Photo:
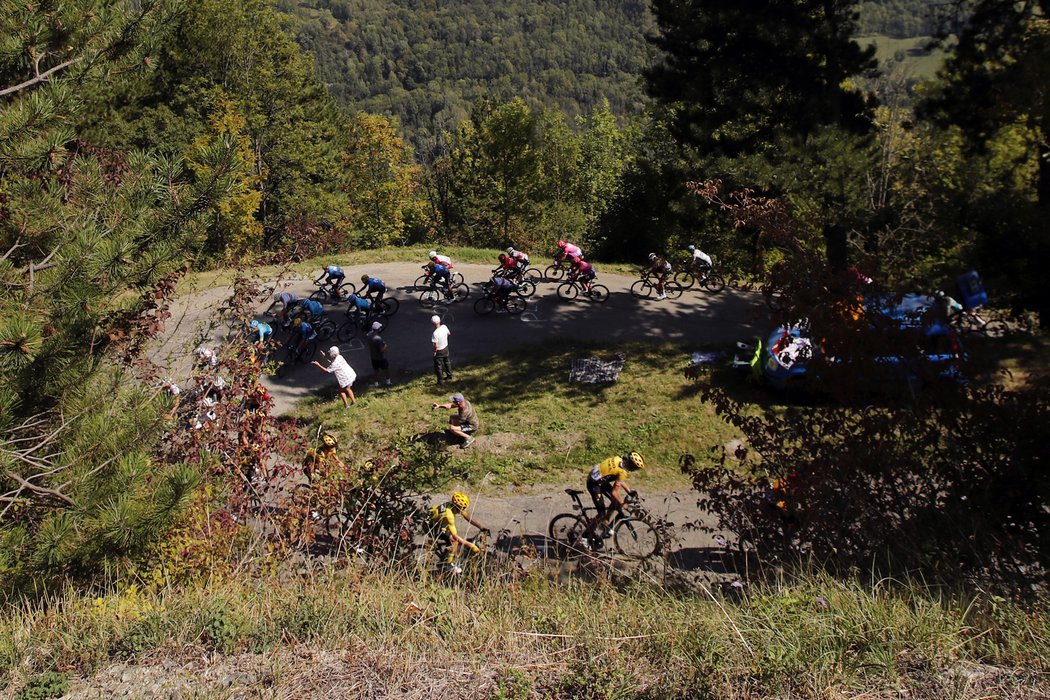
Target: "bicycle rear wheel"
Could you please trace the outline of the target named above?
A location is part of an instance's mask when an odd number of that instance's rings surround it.
[[[384,297],[381,301],[377,303],[377,309],[379,313],[388,317],[391,317],[396,314],[399,308],[399,302],[396,298],[390,297]]]
[[[556,291],[559,298],[568,301],[575,300],[579,293],[577,286],[571,282],[564,282],[558,286]]]
[[[1005,321],[998,319],[994,319],[986,322],[981,328],[981,334],[988,338],[998,339],[1007,336],[1010,331],[1010,327]]]
[[[673,280],[668,280],[664,286],[664,292],[669,299],[676,299],[682,296],[684,290],[682,286]]]
[[[512,315],[518,315],[524,312],[527,306],[527,302],[522,296],[512,296],[507,299],[506,306],[508,313]]]
[[[516,292],[520,297],[531,297],[536,291],[536,286],[533,282],[526,280],[519,282]]]
[[[310,293],[309,299],[321,303],[327,303],[329,299],[329,295],[325,289],[319,289],[311,294]]]
[[[452,298],[456,301],[462,301],[468,298],[469,294],[469,287],[464,283],[461,282],[452,287]],[[460,276],[461,280],[462,276]]]
[[[613,534],[613,541],[618,551],[624,556],[635,559],[646,559],[658,553],[660,549],[660,540],[655,528],[647,522],[631,517],[619,519],[614,527]]]
[[[593,302],[600,303],[604,303],[609,298],[610,292],[608,288],[605,285],[597,284],[592,285],[588,294],[587,295]]]
[[[479,299],[474,303],[474,311],[480,315],[487,315],[491,313],[495,310],[495,304],[493,300],[487,296]]]
[[[580,515],[573,513],[563,513],[554,517],[550,522],[548,528],[548,535],[553,544],[557,556],[562,557],[578,556],[588,551],[583,541],[587,526],[585,519]]]
[[[299,353],[298,361],[304,364],[310,363],[318,349],[318,342],[315,340],[310,340],[300,354]]]
[[[551,281],[558,281],[564,278],[565,274],[565,267],[552,264],[545,269],[544,274],[544,278]]]
[[[356,335],[358,327],[356,322],[352,319],[349,319],[342,323],[337,330],[337,337],[340,342],[345,342]]]
[[[429,284],[430,280],[428,275],[419,275],[413,283],[413,288],[416,290],[420,290],[426,288]]]
[[[708,292],[715,293],[721,292],[726,286],[726,282],[724,277],[713,273],[708,275],[703,282],[703,286]]]

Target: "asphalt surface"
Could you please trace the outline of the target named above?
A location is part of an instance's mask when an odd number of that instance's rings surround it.
[[[598,280],[612,291],[608,300],[601,304],[582,299],[572,302],[561,301],[556,294],[557,283],[541,283],[521,317],[498,313],[485,316],[476,315],[472,307],[481,294],[480,285],[489,279],[491,267],[480,265],[457,265],[454,270],[463,274],[471,290],[467,300],[430,310],[422,307],[412,284],[422,270],[415,263],[391,263],[347,269],[347,279],[356,283],[363,272],[383,279],[401,304],[384,335],[394,383],[432,371],[430,315],[439,314],[451,331],[450,352],[453,367],[467,360],[496,354],[527,344],[555,338],[606,342],[611,344],[649,339],[664,342],[699,344],[727,344],[755,336],[766,328],[767,318],[760,294],[727,289],[717,294],[692,288],[676,300],[638,299],[628,291],[635,278],[600,273]],[[232,291],[226,286],[181,296],[172,305],[167,339],[153,354],[154,359],[168,368],[172,379],[182,382],[188,377],[193,348],[215,344],[226,334],[220,307]],[[274,399],[276,413],[288,412],[297,401],[332,383],[331,377],[311,365],[296,366],[282,378],[266,378],[264,382]],[[359,336],[341,344],[333,336],[321,349],[336,344],[358,374],[358,390],[372,373],[366,341]],[[290,291],[304,298],[316,289],[308,278],[298,277],[264,282],[266,290]],[[345,305],[325,307],[337,325],[343,321]],[[257,301],[260,314],[270,303],[272,293]]]

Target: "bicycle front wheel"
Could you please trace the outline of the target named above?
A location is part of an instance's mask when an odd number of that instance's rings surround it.
[[[469,295],[469,287],[464,283],[460,282],[452,288],[452,298],[456,301],[462,301],[467,299]]]
[[[318,348],[318,344],[316,340],[309,341],[299,356],[298,361],[304,364],[308,364],[313,358]]]
[[[475,302],[474,307],[475,312],[481,315],[487,315],[493,312],[495,308],[495,303],[490,297],[482,297]]]
[[[995,339],[1002,338],[1008,335],[1010,331],[1009,325],[1004,320],[994,319],[986,322],[981,328],[981,332],[985,337]]]
[[[537,284],[543,280],[543,273],[535,267],[528,267],[523,274],[523,279],[533,283],[534,285]]]
[[[557,556],[562,557],[579,556],[585,552],[584,536],[587,528],[585,519],[580,515],[573,513],[565,513],[555,516],[550,522],[548,528],[548,535],[553,544]]]
[[[421,305],[425,308],[432,308],[443,300],[443,295],[436,289],[433,288],[422,291],[419,299]]]
[[[520,297],[531,297],[536,291],[536,286],[532,281],[524,280],[518,284],[516,292]]]
[[[321,303],[327,303],[329,299],[329,295],[326,290],[320,289],[310,294],[309,299]]]
[[[665,283],[664,291],[669,299],[676,299],[682,296],[684,290],[682,286],[676,282],[670,280]]]
[[[399,302],[396,298],[390,297],[386,297],[377,304],[379,313],[388,317],[391,317],[396,314],[399,308]]]
[[[647,279],[641,279],[634,282],[630,288],[630,293],[634,296],[638,298],[648,299],[652,296],[654,288],[652,284]]]
[[[614,527],[613,534],[613,541],[618,551],[624,556],[634,559],[646,559],[658,553],[660,549],[660,540],[655,528],[647,522],[631,517],[619,519]]]
[[[685,289],[690,289],[696,283],[696,279],[691,272],[685,270],[674,273],[673,280],[679,284]]]
[[[559,285],[556,291],[559,298],[568,301],[574,300],[578,296],[579,291],[576,285],[570,282],[566,282]]]

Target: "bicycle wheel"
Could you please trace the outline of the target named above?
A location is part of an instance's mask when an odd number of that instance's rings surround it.
[[[604,285],[598,284],[594,284],[587,295],[591,301],[598,303],[604,303],[608,299],[610,292],[608,288]]]
[[[556,553],[558,557],[578,556],[586,551],[583,541],[587,526],[585,519],[580,515],[573,513],[564,513],[556,516],[549,522],[548,531],[549,538],[552,542]]]
[[[310,300],[316,301],[320,303],[326,303],[329,298],[327,291],[323,289],[319,289],[311,294],[309,297]]]
[[[474,307],[474,311],[480,315],[487,315],[491,313],[495,310],[495,303],[490,297],[482,297],[475,302]]]
[[[345,342],[357,334],[357,325],[353,319],[348,319],[338,327],[336,336],[340,342]]]
[[[332,337],[337,331],[337,328],[332,320],[325,318],[316,325],[316,329],[319,341],[325,341]]]
[[[513,295],[507,298],[506,306],[507,312],[512,315],[518,315],[524,312],[527,306],[527,302],[522,296],[513,296]]]
[[[536,286],[533,282],[526,280],[519,282],[516,292],[520,297],[531,297],[536,291]]]
[[[450,280],[453,287],[463,284],[465,284],[465,278],[461,273],[457,272],[451,274]]]
[[[531,282],[535,285],[542,281],[544,276],[541,271],[534,267],[528,267],[523,274],[523,279],[527,281]]]
[[[417,277],[413,283],[413,288],[416,290],[420,290],[426,288],[429,284],[429,275],[421,275]]]
[[[377,309],[379,313],[388,317],[395,315],[399,308],[399,302],[396,298],[390,297],[386,297],[377,303]]]
[[[452,287],[452,296],[454,301],[462,301],[468,298],[469,294],[469,287],[464,283],[461,282]]]
[[[703,286],[708,292],[715,293],[721,292],[726,286],[725,278],[718,274],[710,273],[703,282]]]
[[[660,541],[655,528],[647,522],[631,517],[619,519],[614,527],[613,534],[613,541],[618,551],[624,556],[635,559],[646,559],[658,553],[660,549]]]
[[[996,339],[1006,337],[1010,332],[1009,326],[1005,321],[998,319],[993,319],[986,322],[981,328],[981,333],[986,337]]]
[[[673,280],[679,284],[685,289],[691,289],[697,280],[692,273],[686,270],[685,270],[674,273]]]
[[[299,353],[298,361],[304,364],[311,362],[318,348],[318,342],[315,340],[310,340],[300,354]]]
[[[682,296],[684,290],[682,286],[672,280],[670,280],[664,283],[664,292],[669,299],[676,299]]]
[[[552,264],[545,269],[544,274],[544,279],[551,281],[557,281],[563,279],[565,275],[565,267]]]
[[[430,288],[421,292],[419,300],[421,305],[425,308],[432,308],[443,301],[444,295],[435,288]]]
[[[579,291],[575,283],[565,282],[559,285],[557,289],[557,297],[566,301],[572,301],[578,296]]]
[[[653,295],[654,287],[647,279],[640,279],[633,283],[630,288],[630,293],[634,296],[638,298],[648,299]]]

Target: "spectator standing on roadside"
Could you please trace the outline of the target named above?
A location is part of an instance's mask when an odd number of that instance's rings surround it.
[[[453,379],[449,356],[448,342],[450,334],[448,327],[443,324],[440,316],[434,315],[430,318],[434,329],[432,335],[432,345],[434,364],[434,371],[437,379],[437,383],[440,387],[447,380]]]
[[[328,368],[315,361],[311,363],[324,371],[334,375],[340,387],[339,395],[347,409],[357,401],[352,389],[352,385],[356,379],[356,373],[341,354],[338,346],[332,346],[327,353],[331,359]]]
[[[386,356],[388,345],[381,336],[382,324],[377,321],[372,323],[368,337],[370,356],[373,373],[371,387],[380,387],[380,374],[385,375],[384,386],[391,386],[388,360]]]

